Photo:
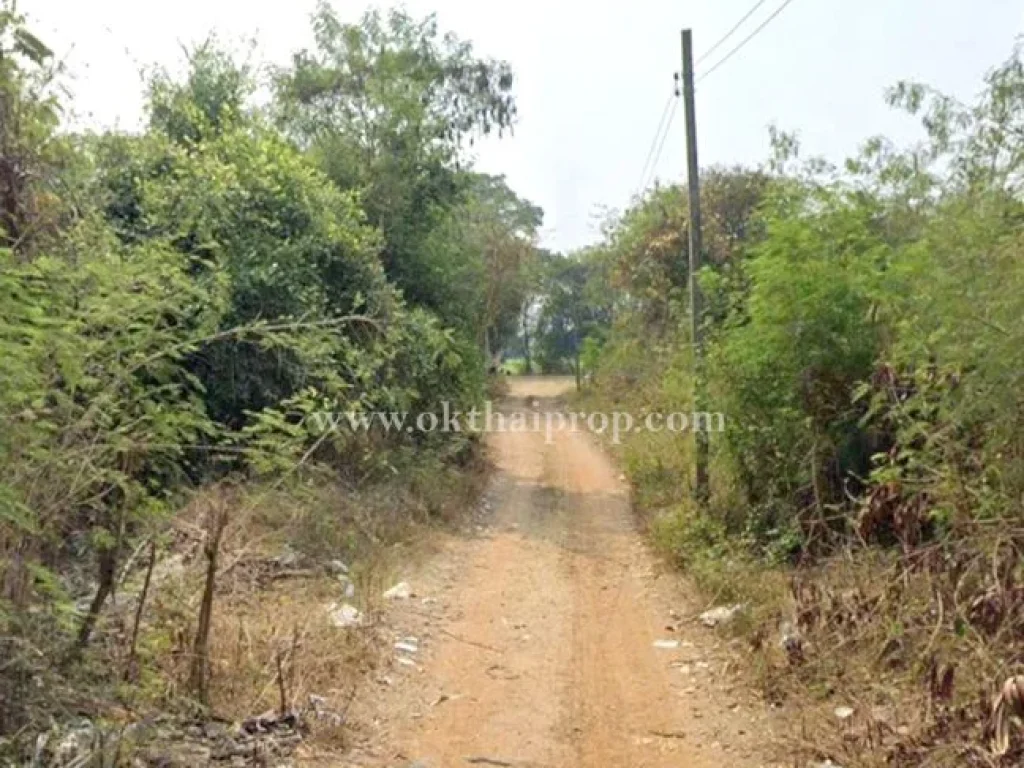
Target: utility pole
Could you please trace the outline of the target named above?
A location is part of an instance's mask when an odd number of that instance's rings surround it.
[[[682,33],[683,95],[686,125],[689,209],[689,292],[694,360],[694,404],[695,494],[698,502],[703,503],[708,500],[708,465],[709,449],[707,432],[701,428],[699,414],[703,412],[705,403],[703,330],[701,326],[702,312],[702,299],[697,277],[702,261],[702,238],[699,170],[697,146],[692,31],[686,28]]]

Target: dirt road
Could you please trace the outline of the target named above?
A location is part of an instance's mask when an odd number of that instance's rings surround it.
[[[378,688],[359,712],[361,737],[348,765],[436,768],[477,765],[558,768],[691,768],[769,765],[761,756],[765,729],[763,710],[729,672],[729,656],[713,633],[691,620],[700,607],[688,599],[684,583],[657,563],[634,526],[627,492],[617,469],[590,435],[564,430],[547,445],[544,433],[494,433],[487,438],[498,470],[488,493],[488,518],[474,536],[454,539],[427,567],[409,575],[416,594],[392,610],[396,639],[407,637],[415,651],[396,651],[391,667],[377,679]],[[572,382],[558,379],[514,378],[505,410],[558,408],[556,399]]]

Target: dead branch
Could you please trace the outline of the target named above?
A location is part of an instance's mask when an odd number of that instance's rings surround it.
[[[208,704],[208,659],[209,651],[208,644],[212,618],[213,602],[217,573],[217,563],[221,540],[228,521],[228,512],[227,503],[221,499],[215,514],[211,513],[205,552],[207,559],[207,571],[197,630],[194,645],[189,681],[189,688],[203,705]]]
[[[135,678],[137,643],[141,620],[148,594],[157,557],[157,545],[155,540],[151,540],[149,559],[142,589],[135,612],[130,643],[129,653],[123,679],[128,680]]]

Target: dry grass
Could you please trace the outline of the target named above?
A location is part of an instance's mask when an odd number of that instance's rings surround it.
[[[339,583],[321,579],[303,585],[280,585],[247,598],[237,598],[221,605],[214,626],[211,649],[212,707],[219,715],[237,720],[269,710],[303,709],[310,704],[311,696],[322,697],[324,710],[343,716],[363,676],[378,663],[379,637],[372,620],[373,611],[364,605],[368,626],[341,630],[329,623],[327,605],[341,601]],[[344,742],[344,722],[328,718],[310,723],[317,741],[339,746]]]
[[[1000,526],[1000,533],[980,527],[907,552],[867,548],[854,549],[809,568],[770,571],[723,566],[718,576],[705,580],[705,586],[730,582],[730,598],[752,606],[745,619],[727,629],[749,642],[748,670],[769,704],[781,708],[788,729],[780,736],[788,753],[807,763],[829,759],[846,768],[880,768],[884,766],[928,766],[934,768],[969,766],[1018,766],[1024,763],[1024,736],[1007,710],[1008,748],[1002,755],[995,744],[994,698],[1005,681],[1020,673],[1024,658],[1024,606],[1013,575],[1020,571],[1020,541],[1007,534],[1011,526]]]
[[[87,758],[121,766],[136,753],[161,754],[201,734],[212,719],[235,723],[273,711],[298,711],[304,757],[324,755],[333,763],[346,738],[345,715],[361,680],[379,664],[386,639],[381,623],[382,593],[393,585],[400,570],[432,552],[437,531],[459,524],[477,507],[488,469],[478,450],[471,447],[443,460],[432,449],[389,456],[391,470],[352,485],[313,474],[291,478],[289,486],[223,485],[202,489],[168,526],[138,542],[119,564],[115,591],[100,615],[90,645],[71,663],[61,664],[60,646],[51,637],[67,637],[75,614],[61,617],[70,627],[38,628],[39,648],[53,648],[52,655],[24,643],[0,663],[29,725],[0,742],[0,764],[19,764],[36,749],[40,734],[53,749],[87,719],[90,743],[82,747]],[[196,639],[212,547],[211,520],[227,519],[220,539],[207,653],[196,653]],[[358,627],[339,628],[330,620],[330,605],[351,602],[363,615]],[[339,572],[346,571],[355,593],[349,596]],[[196,669],[207,672],[197,685]]]
[[[362,679],[379,664],[382,645],[381,594],[392,585],[401,565],[429,554],[436,529],[454,523],[475,506],[487,475],[481,460],[459,469],[432,467],[432,473],[407,472],[389,483],[366,484],[360,490],[321,483],[271,491],[257,488],[214,488],[198,496],[176,520],[174,540],[157,565],[139,639],[139,663],[131,686],[124,689],[125,703],[138,716],[150,711],[189,711],[189,692],[186,688],[205,566],[203,522],[209,509],[226,504],[231,513],[222,541],[209,648],[210,710],[214,716],[236,722],[272,710],[300,710],[308,713],[307,749],[332,751],[345,745],[344,715]],[[133,601],[125,600],[104,618],[102,637],[123,637],[126,618],[133,613]],[[363,614],[362,626],[338,629],[329,619],[329,607],[348,602]],[[330,568],[332,560],[345,563],[356,594],[346,598],[344,581]],[[135,583],[126,585],[125,593],[137,593]],[[109,659],[120,653],[112,646]]]

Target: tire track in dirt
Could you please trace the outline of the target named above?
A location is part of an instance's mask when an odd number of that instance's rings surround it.
[[[417,634],[424,639],[419,669],[395,664],[382,691],[358,707],[363,742],[343,765],[449,768],[474,765],[505,765],[526,768],[670,768],[753,767],[770,765],[761,757],[767,729],[763,708],[727,675],[728,655],[711,633],[690,624],[680,626],[669,616],[694,612],[681,580],[661,570],[634,527],[628,495],[612,462],[587,434],[559,431],[549,446],[542,433],[492,433],[488,439],[497,470],[488,495],[495,509],[486,535],[452,541],[430,566],[416,575],[418,597],[427,596],[427,605],[397,606],[391,618],[398,634]],[[571,381],[516,378],[505,410],[558,407],[554,399]],[[678,649],[655,648],[658,638],[679,641]]]

